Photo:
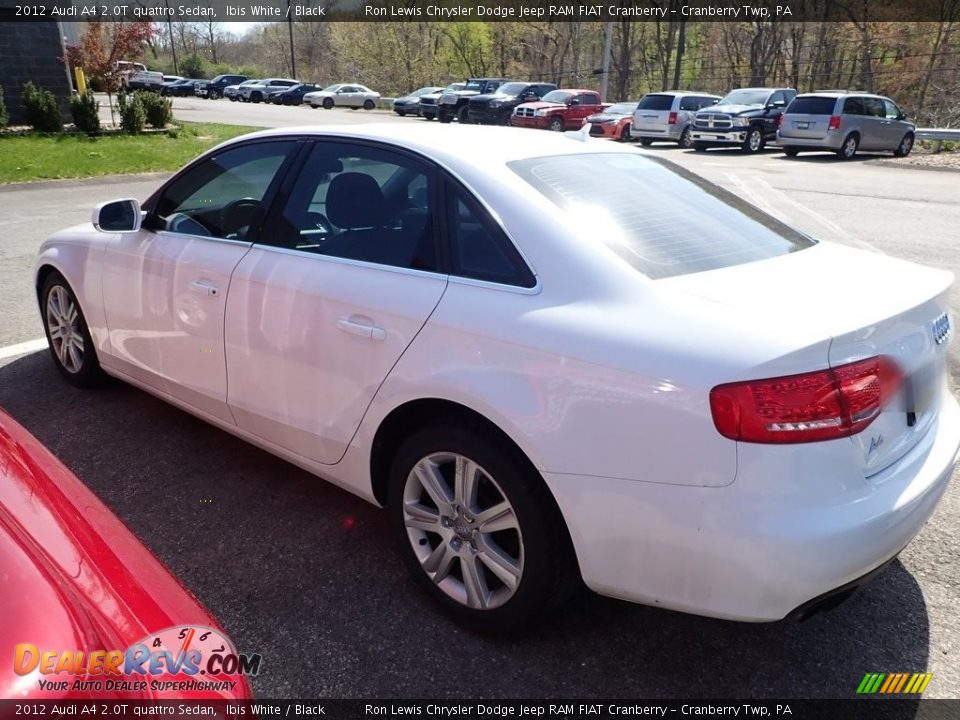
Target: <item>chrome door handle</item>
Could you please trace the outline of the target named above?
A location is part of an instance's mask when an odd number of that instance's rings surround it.
[[[381,341],[385,340],[386,334],[384,329],[371,323],[350,319],[352,318],[341,318],[337,320],[337,325],[339,329],[347,333],[374,340]]]
[[[189,286],[191,291],[210,296],[217,296],[219,293],[219,289],[213,284],[200,280],[191,282]]]

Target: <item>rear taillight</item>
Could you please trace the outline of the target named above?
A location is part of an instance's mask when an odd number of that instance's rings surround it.
[[[677,124],[678,120],[678,112],[670,112],[669,115],[668,120],[668,124]]]
[[[840,129],[841,117],[839,116],[831,116],[829,122],[828,126],[828,130],[836,130]]]
[[[711,409],[715,425],[721,434],[733,440],[762,443],[800,443],[846,437],[862,431],[879,415],[884,406],[897,391],[902,383],[902,372],[890,358],[879,356],[826,370],[797,375],[726,384],[715,387],[710,394]]]

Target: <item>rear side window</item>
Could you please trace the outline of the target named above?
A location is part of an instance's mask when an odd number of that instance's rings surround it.
[[[448,195],[448,227],[450,239],[451,263],[451,274],[460,277],[530,288],[535,286],[536,280],[511,242],[483,208],[463,190],[450,184]]]
[[[670,95],[649,94],[642,97],[637,106],[638,111],[639,110],[669,111],[671,108],[675,96]]]
[[[856,97],[852,98],[849,98],[844,101],[843,112],[844,114],[853,115],[865,115],[866,113],[863,104],[862,98]]]
[[[797,97],[791,102],[786,112],[792,114],[832,115],[835,104],[835,98],[829,97],[809,96],[807,97]]]
[[[586,242],[600,241],[640,272],[653,279],[706,271],[784,255],[813,246],[813,241],[724,190],[683,169],[657,159],[628,154],[598,153],[537,158],[511,162],[508,166],[561,209]]]
[[[679,106],[679,110],[684,111],[695,111],[700,109],[701,105],[697,97],[690,96],[681,98]]]

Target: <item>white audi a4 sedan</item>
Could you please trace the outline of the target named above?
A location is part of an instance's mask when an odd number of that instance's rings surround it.
[[[960,415],[946,378],[951,273],[807,237],[713,185],[652,155],[574,133],[531,135],[511,128],[376,125],[270,130],[229,141],[191,162],[142,203],[122,199],[96,207],[91,222],[55,234],[42,246],[36,265],[36,291],[54,362],[66,381],[86,387],[109,375],[131,383],[387,509],[401,553],[425,591],[465,624],[490,630],[514,629],[558,605],[581,582],[604,595],[704,615],[752,622],[802,616],[834,603],[891,561],[920,530],[948,486],[960,445]]]

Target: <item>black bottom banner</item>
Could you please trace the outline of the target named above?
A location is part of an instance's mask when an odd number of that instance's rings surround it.
[[[0,719],[85,717],[90,718],[200,717],[221,718],[382,718],[391,720],[413,717],[429,720],[499,720],[523,718],[583,718],[599,720],[642,718],[696,719],[701,718],[788,718],[792,720],[953,720],[960,717],[960,700],[929,700],[867,699],[842,700],[554,700],[548,701],[526,700],[266,700],[234,702],[194,700],[92,700],[36,701],[0,700]]]

